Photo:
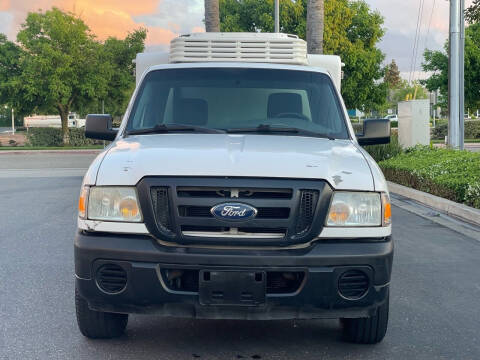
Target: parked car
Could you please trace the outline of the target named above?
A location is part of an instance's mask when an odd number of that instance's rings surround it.
[[[390,114],[392,115],[388,115],[383,119],[388,119],[390,121],[397,121],[398,123],[398,115],[396,114]]]
[[[179,37],[171,43],[171,54],[146,54],[137,56],[138,85],[119,130],[113,129],[110,115],[88,115],[86,125],[86,137],[113,141],[93,162],[83,180],[79,202],[78,232],[75,237],[76,313],[81,334],[91,338],[110,338],[123,334],[130,313],[209,319],[244,319],[249,320],[341,318],[348,340],[359,343],[377,343],[383,339],[387,330],[393,249],[390,202],[387,184],[378,165],[360,145],[389,143],[391,123],[386,119],[365,120],[362,134],[355,136],[340,94],[341,62],[337,56],[306,55],[306,43],[294,36],[281,34],[222,34],[206,33]],[[225,55],[226,44],[237,50],[247,43],[255,43],[255,59],[249,51]]]

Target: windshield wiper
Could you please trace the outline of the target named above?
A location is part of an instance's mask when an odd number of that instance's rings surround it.
[[[279,127],[273,126],[266,124],[261,124],[256,127],[252,128],[242,128],[226,129],[226,133],[292,133],[296,134],[309,136],[314,137],[326,138],[330,140],[335,140],[335,138],[327,134],[324,134],[299,128],[289,127]]]
[[[218,129],[214,129],[203,127],[187,125],[175,124],[160,124],[152,128],[132,130],[126,131],[127,135],[153,134],[159,133],[178,132],[195,132],[211,134],[225,133],[225,131]]]

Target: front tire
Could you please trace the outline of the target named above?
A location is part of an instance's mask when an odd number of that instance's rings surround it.
[[[94,311],[89,309],[87,301],[80,296],[77,289],[75,289],[75,299],[77,323],[80,331],[84,336],[93,339],[108,339],[118,337],[124,333],[128,320],[128,314],[120,314]]]
[[[344,329],[344,333],[347,341],[360,344],[375,344],[382,341],[387,331],[389,311],[389,292],[387,292],[386,300],[382,305],[377,308],[375,315],[367,318],[347,319],[341,319]]]

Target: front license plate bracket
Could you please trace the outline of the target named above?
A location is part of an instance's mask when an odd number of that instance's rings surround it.
[[[266,273],[262,271],[228,271],[206,270],[201,270],[199,276],[199,300],[201,305],[224,305],[247,306],[258,306],[265,303],[266,293]]]

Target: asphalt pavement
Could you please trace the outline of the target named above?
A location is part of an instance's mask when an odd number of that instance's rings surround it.
[[[76,228],[76,204],[81,182],[80,173],[95,155],[91,154],[75,155],[68,154],[0,155],[0,359],[203,359],[207,360],[262,359],[480,359],[480,242],[431,221],[428,217],[436,214],[426,212],[422,217],[393,205],[393,228],[396,250],[391,288],[390,324],[385,341],[375,346],[354,345],[342,342],[340,324],[335,320],[291,321],[222,321],[175,319],[135,315],[131,316],[126,335],[116,340],[88,340],[78,332],[75,316],[73,292],[74,286],[73,239]],[[71,168],[79,173],[72,175]]]

